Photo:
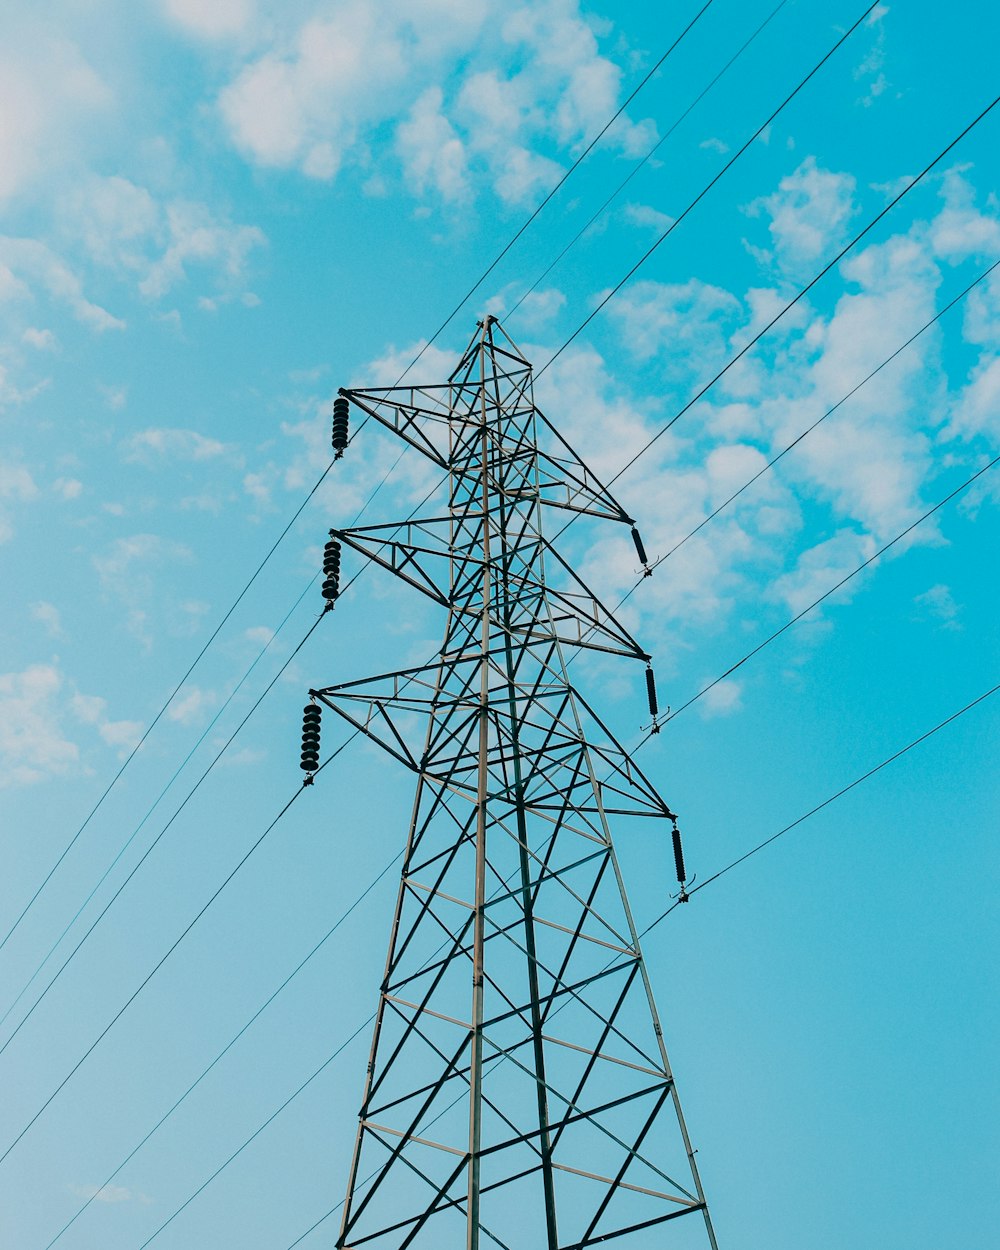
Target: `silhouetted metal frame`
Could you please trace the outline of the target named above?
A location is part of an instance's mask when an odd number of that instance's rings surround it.
[[[435,1214],[465,1210],[466,1250],[479,1250],[480,1233],[504,1250],[515,1250],[481,1222],[481,1196],[541,1171],[548,1250],[580,1250],[701,1210],[711,1248],[717,1245],[607,820],[609,813],[674,818],[667,805],[568,678],[563,646],[597,649],[649,661],[640,647],[541,533],[541,508],[550,506],[634,525],[633,521],[532,401],[530,365],[494,319],[487,317],[448,383],[422,387],[344,390],[340,393],[449,474],[449,512],[396,525],[331,530],[331,534],[447,609],[445,642],[435,663],[310,692],[418,775],[337,1246],[344,1250],[405,1232],[398,1248],[409,1247]],[[424,1209],[363,1234],[356,1228],[399,1162],[429,1188]],[[555,1172],[586,1177],[607,1187],[580,1239],[560,1244]],[[582,1121],[592,1125],[623,1152],[614,1176],[569,1166],[554,1156],[565,1132]],[[670,1099],[693,1178],[690,1190],[642,1155],[641,1146]],[[520,1128],[484,1086],[490,1071],[506,1063],[535,1085],[538,1127]],[[419,1037],[441,1064],[435,1077],[381,1102],[377,1096],[413,1037]],[[428,1111],[454,1082],[469,1101],[468,1145],[464,1151],[426,1135],[431,1126],[458,1104],[453,1100],[424,1126]],[[598,1228],[619,1188],[676,1204],[679,1209],[619,1228]],[[619,1065],[653,1081],[593,1107],[580,1106],[596,1064]],[[468,1021],[433,1009],[434,993],[456,960],[470,964],[473,997]],[[528,1001],[515,1001],[489,971],[485,953],[496,942],[509,944],[525,961]],[[648,1005],[657,1054],[648,1054],[616,1024],[639,980]],[[587,1047],[552,1033],[553,1018],[572,1000],[597,1022],[596,1041]],[[580,1052],[587,1060],[571,1091],[562,1092],[547,1074],[546,1045]],[[483,1185],[482,1162],[514,1147],[526,1147],[539,1161]],[[414,935],[430,921],[443,933],[439,953],[408,973],[403,967]],[[651,1104],[634,1139],[617,1136],[599,1117],[645,1099]],[[475,853],[474,896],[470,901],[442,887],[462,851]],[[570,927],[537,912],[543,886],[559,887],[572,902],[576,920]],[[611,870],[628,930],[620,934],[594,906]],[[457,1157],[446,1176],[434,1178],[404,1152],[410,1143]],[[611,953],[605,966],[570,983],[565,980],[581,944]],[[394,721],[393,712],[427,711],[423,750],[410,745]],[[488,852],[490,833],[516,844],[517,866],[506,880]],[[561,834],[592,841],[595,849],[558,867],[555,858]],[[567,937],[558,966],[549,967],[535,940],[544,929]],[[455,824],[452,843],[421,857],[423,838],[444,819]],[[619,976],[622,982],[609,1009],[599,1009],[586,995],[600,981]],[[359,1163],[367,1140],[387,1154],[378,1171],[359,1182]],[[662,1192],[626,1179],[638,1161],[677,1192]],[[484,1107],[512,1132],[507,1140],[482,1143]],[[423,1026],[434,1019],[458,1029],[460,1041],[448,1050]],[[529,844],[528,815],[552,828],[537,850]],[[399,1022],[399,1036],[379,1061],[387,1012]],[[574,890],[569,874],[594,863],[587,894]],[[545,577],[546,559],[579,591],[560,590]],[[502,1045],[492,1033],[515,1019],[524,1034]],[[401,1129],[375,1119],[408,1104]],[[603,745],[587,738],[581,710],[605,738]],[[538,424],[560,449],[556,455],[538,446]],[[460,924],[438,912],[443,902],[466,913]],[[436,427],[447,434],[447,455],[429,435]],[[493,911],[514,904],[513,920],[497,921]],[[604,1050],[613,1037],[635,1060]],[[584,930],[589,919],[608,932],[604,939]],[[595,776],[594,757],[611,769],[602,781]],[[536,669],[525,684],[519,676],[529,657]],[[484,1008],[487,986],[498,1001],[489,1015]],[[431,570],[446,559],[447,585]],[[464,1194],[452,1192],[464,1176]]]

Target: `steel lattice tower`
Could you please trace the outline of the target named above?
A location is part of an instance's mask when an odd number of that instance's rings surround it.
[[[346,442],[346,398],[432,460],[448,474],[448,507],[443,514],[331,532],[339,575],[339,544],[352,548],[429,596],[448,612],[443,644],[432,664],[310,691],[416,774],[416,790],[337,1248],[574,1250],[618,1239],[635,1248],[717,1246],[609,829],[609,819],[637,815],[677,828],[672,812],[567,676],[567,654],[587,647],[649,663],[649,657],[542,536],[542,516],[549,507],[632,525],[631,519],[533,404],[531,367],[493,317],[484,320],[450,380],[437,386],[341,390],[341,443]]]

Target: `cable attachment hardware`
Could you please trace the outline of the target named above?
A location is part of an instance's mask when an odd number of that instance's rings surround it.
[[[677,898],[678,902],[685,903],[689,901],[689,894],[686,888],[686,872],[680,831],[675,816],[673,820],[672,833],[672,842],[676,874],[678,882],[681,888]]]
[[[322,596],[327,601],[326,610],[332,609],[334,602],[339,595],[340,585],[341,543],[332,537],[324,546],[323,567],[324,580],[322,584]]]
[[[303,710],[302,744],[300,766],[308,775],[303,784],[311,784],[319,764],[321,717],[321,707],[312,700]]]
[[[649,708],[652,719],[651,734],[658,734],[660,731],[660,726],[658,720],[658,704],[654,676],[651,665],[647,664],[645,672]]]
[[[339,395],[334,399],[333,410],[332,435],[332,445],[335,452],[335,459],[340,459],[348,443],[349,419],[349,401],[345,396]]]
[[[631,535],[639,559],[642,566],[642,574],[644,578],[652,576],[653,570],[649,563],[648,557],[640,535],[634,523],[631,528]]]

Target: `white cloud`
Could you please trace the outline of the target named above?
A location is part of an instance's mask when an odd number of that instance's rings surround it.
[[[53,166],[73,157],[93,133],[95,117],[107,112],[113,100],[110,91],[73,43],[55,32],[59,26],[40,16],[33,18],[25,7],[16,24],[8,21],[0,57],[0,202],[26,191],[39,178],[50,173]]]
[[[30,502],[38,498],[39,490],[30,472],[22,466],[0,460],[0,543],[8,541],[13,535],[13,529],[9,516],[8,507],[12,504]]]
[[[213,40],[239,35],[248,29],[255,16],[255,4],[251,0],[163,0],[164,9],[169,17],[185,31],[198,37]]]
[[[101,307],[88,300],[83,291],[82,281],[69,265],[46,244],[36,239],[0,236],[0,268],[16,276],[28,290],[27,278],[44,288],[53,299],[66,305],[77,319],[100,332],[110,329],[124,329],[125,323]]]
[[[889,12],[888,6],[880,3],[865,20],[865,27],[875,32],[871,46],[854,72],[854,79],[866,85],[866,94],[858,101],[865,107],[870,107],[891,86],[884,70],[886,58],[886,37],[885,18]]]
[[[729,339],[742,315],[742,305],[733,295],[719,287],[692,278],[687,283],[667,284],[651,281],[640,281],[622,291],[608,308],[616,324],[627,349],[640,361],[658,357],[668,375],[700,378],[716,371],[729,355]]]
[[[157,300],[190,278],[192,269],[206,270],[225,291],[237,290],[244,282],[250,253],[267,242],[263,232],[256,226],[236,224],[204,203],[175,198],[159,201],[149,190],[121,176],[101,177],[91,175],[63,197],[61,208],[62,230],[81,244],[92,261],[135,278],[141,294]],[[219,300],[204,300],[215,307]]]
[[[24,330],[21,341],[38,350],[54,350],[58,344],[52,330],[29,327]]]
[[[710,719],[734,714],[742,709],[742,701],[743,687],[742,683],[731,678],[715,683],[699,700],[700,713],[703,719]],[[711,678],[707,678],[701,683],[702,687],[707,686]]]
[[[219,222],[205,205],[177,201],[168,205],[166,210],[168,245],[160,258],[152,264],[147,274],[139,283],[139,289],[145,295],[155,298],[161,297],[188,276],[187,269],[193,264],[219,266],[228,281],[238,283],[243,278],[249,253],[266,242],[263,232],[256,226],[234,226]]]
[[[913,598],[922,615],[936,622],[941,628],[951,631],[961,630],[961,625],[958,619],[960,610],[949,587],[944,584],[937,584]]]
[[[566,304],[566,295],[557,288],[552,287],[534,291],[524,297],[517,313],[517,323],[519,330],[523,327],[531,331],[535,331],[556,317]],[[503,318],[508,308],[512,307],[521,295],[523,288],[519,283],[511,283],[504,287],[500,292],[486,300],[483,306],[483,312]]]
[[[191,561],[193,555],[187,547],[154,534],[140,533],[113,541],[106,549],[91,557],[104,591],[114,596],[126,611],[126,628],[148,649],[153,643],[148,627],[148,605],[157,598],[158,591],[162,594],[162,569],[165,564]]]
[[[407,118],[396,129],[396,146],[415,195],[422,197],[432,186],[445,201],[460,202],[468,197],[467,161],[464,144],[452,125],[442,112],[443,92],[439,86],[431,86],[415,102]]]
[[[127,439],[124,444],[127,460],[148,463],[168,459],[186,460],[195,462],[233,456],[233,449],[226,444],[192,430],[175,428],[150,428],[139,432]]]
[[[560,164],[537,149],[545,142],[570,151],[598,132],[618,104],[622,71],[601,53],[593,28],[580,14],[578,0],[537,0],[494,14],[487,58],[481,33],[490,10],[484,0],[344,0],[336,8],[312,17],[292,32],[274,35],[270,48],[244,66],[219,95],[219,109],[234,145],[249,159],[269,169],[297,169],[309,177],[330,181],[349,163],[371,172],[371,190],[385,192],[384,128],[400,117],[392,138],[410,188],[421,198],[433,189],[447,202],[462,202],[469,193],[473,167],[487,172],[497,193],[509,204],[523,204],[551,185],[560,173]],[[635,123],[623,116],[608,135],[608,143],[633,156],[646,149],[655,132],[650,122]]]
[[[945,437],[969,439],[984,434],[989,436],[992,442],[1000,443],[1000,357],[995,356],[982,359],[973,372],[967,385],[961,392],[945,432]]]
[[[61,691],[64,678],[53,664],[34,664],[21,672],[0,674],[0,788],[33,784],[53,775],[64,775],[77,764],[79,753],[77,745],[64,736],[61,726]]]
[[[251,472],[244,476],[243,485],[245,492],[260,506],[269,506],[271,499],[271,489],[266,475],[262,473]]]
[[[855,180],[850,174],[830,172],[819,167],[813,156],[805,159],[794,172],[781,179],[777,191],[748,205],[746,211],[752,218],[767,216],[775,258],[782,272],[792,278],[813,275],[818,261],[828,258],[847,238],[847,226],[856,209],[854,201]]]
[[[28,470],[23,467],[9,463],[0,462],[0,499],[9,499],[22,501],[35,499],[39,493],[37,486]]]
[[[637,203],[627,203],[624,209],[624,216],[628,221],[637,226],[653,230],[657,234],[663,234],[674,222],[674,218],[650,206]]]
[[[126,720],[112,721],[107,714],[107,702],[104,698],[75,692],[68,701],[69,709],[79,721],[96,729],[104,742],[125,751],[132,748],[140,739],[143,727],[140,722]]]
[[[44,601],[40,601],[30,605],[30,612],[32,619],[39,622],[50,636],[57,639],[65,636],[62,628],[59,610],[51,603]]]
[[[186,692],[172,703],[168,711],[169,718],[184,725],[189,725],[198,721],[211,706],[218,700],[214,692],[204,690],[197,686],[190,686]]]
[[[969,180],[963,176],[964,167],[955,167],[944,176],[942,187],[943,209],[932,222],[930,236],[936,255],[954,264],[971,257],[995,259],[1000,249],[1000,220],[995,199],[991,196],[989,213],[984,213],[977,207],[975,190]]]
[[[100,384],[98,388],[108,407],[112,411],[120,411],[124,409],[127,403],[128,395],[128,389],[124,386],[113,386]]]
[[[771,597],[784,602],[793,614],[798,614],[874,554],[876,546],[871,536],[849,529],[842,529],[832,537],[805,550],[800,554],[793,569],[773,581],[770,590]],[[858,582],[847,585],[834,599],[838,602],[846,601],[857,591]]]
[[[73,1194],[80,1198],[92,1199],[102,1203],[115,1204],[136,1199],[146,1205],[150,1200],[143,1194],[137,1193],[123,1186],[107,1185],[101,1187],[82,1185],[71,1185],[70,1189]]]
[[[728,145],[720,139],[715,137],[710,137],[699,144],[700,149],[711,151],[719,155],[727,155],[730,149]]]
[[[71,501],[77,498],[82,494],[83,488],[82,482],[77,479],[71,478],[59,478],[53,484],[53,489],[63,499],[67,501]]]

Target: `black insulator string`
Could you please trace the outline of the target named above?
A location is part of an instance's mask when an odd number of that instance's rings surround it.
[[[714,873],[704,881],[687,891],[689,897],[694,895],[755,855],[868,780],[915,748],[1000,691],[1000,685],[995,685],[961,708],[831,795],[808,811],[725,866]],[[681,903],[677,900],[641,932],[644,937],[653,929]]]
[[[878,5],[882,0],[875,0],[845,32],[763,123],[730,158],[702,190],[658,237],[626,274],[603,298],[535,376],[540,377],[559,357],[625,285],[736,162],[809,82]]]
[[[715,76],[641,159],[635,164],[630,172],[557,256],[513,305],[506,317],[513,317],[524,302],[537,288],[611,205],[631,181],[652,158],[660,148],[701,101],[722,78],[785,6],[789,0],[780,0],[780,2],[746,40]]]

